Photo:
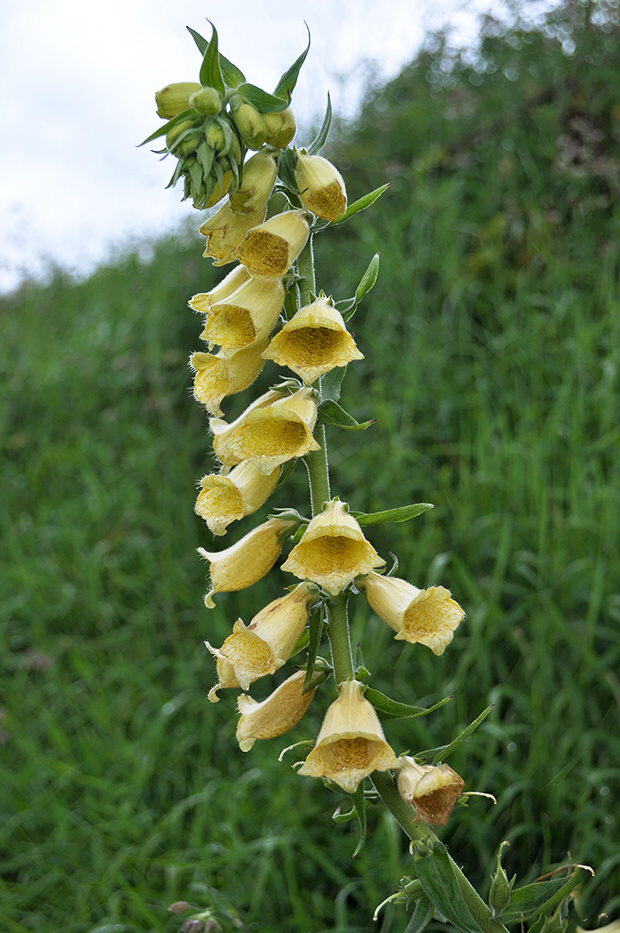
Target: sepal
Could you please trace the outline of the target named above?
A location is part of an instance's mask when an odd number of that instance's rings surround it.
[[[321,127],[317,135],[307,149],[308,155],[313,155],[317,154],[326,142],[331,124],[332,116],[332,111],[330,95],[328,91],[327,100],[326,113]]]
[[[392,509],[371,513],[351,512],[360,525],[373,525],[391,522],[399,523],[410,520],[434,507],[434,505],[429,503],[417,503]]]
[[[311,42],[310,31],[306,24],[308,35],[308,42],[306,48],[287,71],[283,73],[274,91],[274,97],[283,98],[287,101],[286,107],[288,105],[293,91],[296,85],[300,70],[306,58],[309,51]]]
[[[318,406],[317,415],[317,420],[321,423],[334,425],[347,430],[364,430],[375,423],[375,419],[361,423],[358,422],[335,401],[331,399],[327,399]]]
[[[495,705],[490,705],[451,742],[448,745],[426,750],[416,753],[416,757],[427,760],[434,764],[438,761],[445,761],[448,756],[459,746],[464,742],[466,738],[474,732],[476,728],[480,725],[493,709]]]
[[[447,697],[427,708],[414,706],[398,702],[385,695],[374,688],[368,687],[365,694],[366,699],[373,705],[379,717],[382,721],[386,720],[404,718],[417,718],[428,714],[435,711],[454,698],[451,696]]]

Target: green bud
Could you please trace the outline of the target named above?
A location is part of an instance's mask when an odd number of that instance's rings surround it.
[[[226,147],[226,136],[223,129],[215,120],[209,123],[206,133],[206,138],[207,144],[217,152],[223,151]]]
[[[156,93],[155,97],[157,106],[157,114],[163,119],[170,119],[189,108],[189,98],[195,91],[200,89],[200,84],[193,82],[186,82],[184,83],[174,83],[168,85]]]
[[[243,142],[248,148],[256,150],[260,149],[265,142],[267,137],[267,127],[265,121],[262,116],[253,105],[242,101],[233,111],[233,119]]]
[[[296,131],[296,125],[294,116],[290,107],[282,111],[269,113],[262,115],[267,128],[267,134],[266,143],[274,148],[281,149],[286,147],[294,138]]]
[[[505,840],[500,846],[497,857],[497,865],[495,874],[492,877],[489,895],[489,905],[493,912],[494,917],[499,916],[509,903],[511,891],[516,879],[516,875],[509,881],[508,877],[501,863],[501,853],[503,846],[508,844]]]
[[[194,125],[192,120],[188,119],[182,121],[171,128],[166,135],[166,144],[168,149],[172,150],[177,139],[187,131],[192,129]]]
[[[189,106],[204,116],[211,115],[216,115],[220,113],[222,105],[222,98],[218,91],[212,87],[204,87],[199,90],[194,92],[189,99]]]
[[[204,138],[203,134],[199,130],[188,134],[177,143],[174,150],[176,155],[183,156],[188,155],[196,150]]]

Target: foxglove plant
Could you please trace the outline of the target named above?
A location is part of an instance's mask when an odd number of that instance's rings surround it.
[[[209,563],[210,587],[204,602],[212,610],[217,594],[247,588],[271,572],[283,549],[289,551],[279,571],[290,575],[286,595],[275,595],[284,585],[273,577],[274,600],[258,610],[248,625],[238,618],[220,649],[205,643],[216,661],[218,679],[208,698],[217,703],[220,689],[239,689],[237,738],[241,749],[249,752],[256,741],[279,737],[298,725],[311,702],[327,706],[319,733],[297,772],[352,795],[351,813],[359,821],[358,851],[365,839],[367,800],[382,800],[410,840],[411,873],[387,900],[408,908],[407,933],[419,933],[433,917],[467,933],[501,933],[509,924],[529,922],[531,930],[560,931],[566,924],[567,899],[577,883],[573,865],[554,878],[518,888],[506,877],[499,854],[487,903],[476,893],[431,827],[446,825],[454,806],[464,802],[464,780],[444,762],[490,712],[486,710],[446,747],[412,755],[395,753],[384,733],[382,721],[429,714],[442,703],[425,710],[387,697],[365,682],[369,673],[353,664],[347,603],[360,596],[395,633],[395,639],[429,648],[436,656],[444,653],[465,613],[444,586],[422,589],[393,575],[363,530],[376,524],[411,520],[431,507],[425,503],[403,505],[373,514],[356,511],[331,492],[325,426],[363,431],[370,423],[359,424],[338,402],[348,364],[364,357],[345,326],[377,279],[379,259],[373,256],[353,297],[336,301],[316,288],[312,239],[370,207],[385,190],[384,185],[348,206],[345,182],[337,168],[320,154],[330,130],[331,104],[317,137],[305,149],[292,146],[296,130],[290,100],[309,46],[283,75],[272,95],[247,82],[242,72],[219,52],[216,28],[209,41],[190,29],[202,57],[198,82],[169,85],[156,95],[158,115],[167,122],[144,142],[165,137],[164,155],[177,160],[170,184],[183,180],[184,194],[199,209],[220,206],[199,228],[206,239],[205,256],[231,270],[210,292],[193,296],[189,306],[204,317],[200,337],[208,347],[191,355],[195,399],[206,407],[220,470],[203,477],[195,509],[215,536],[227,535],[233,524],[258,510],[303,460],[309,478],[309,514],[281,508],[225,549],[198,552]],[[227,421],[222,406],[228,397],[249,388],[267,363],[288,368],[292,375],[250,402],[235,420]],[[246,692],[257,679],[271,676],[295,657],[295,670],[260,703]],[[206,912],[186,920],[185,929],[207,928]],[[329,644],[329,662],[319,655],[324,632]]]

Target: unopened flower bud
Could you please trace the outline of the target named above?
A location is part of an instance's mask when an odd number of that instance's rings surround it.
[[[329,161],[318,155],[311,156],[298,151],[295,175],[300,194],[301,201],[309,211],[324,220],[334,221],[341,217],[347,207],[347,198],[345,184],[339,172]]]
[[[259,150],[266,140],[267,136],[267,127],[262,115],[256,109],[253,105],[242,101],[236,105],[231,101],[233,109],[233,117],[235,124],[244,143],[249,148],[255,150]]]
[[[182,121],[171,127],[166,136],[166,144],[169,150],[173,150],[176,142],[183,134],[190,130],[192,130],[195,124],[193,120],[189,119]]]
[[[185,82],[183,83],[174,83],[168,85],[156,93],[155,97],[157,106],[157,114],[163,119],[170,119],[189,108],[189,99],[192,94],[201,88],[200,84],[193,82]]]
[[[501,852],[504,845],[508,845],[508,841],[503,841],[500,846],[497,857],[497,865],[495,874],[492,876],[491,885],[489,893],[489,905],[493,912],[493,917],[498,917],[506,907],[510,899],[510,894],[516,878],[516,875],[509,881],[508,877],[501,863]]]
[[[202,115],[216,115],[220,113],[222,105],[222,98],[218,91],[212,87],[203,87],[191,95],[189,99],[189,106]]]
[[[226,137],[222,127],[216,120],[209,123],[206,132],[206,140],[208,145],[218,152],[222,152],[226,147]]]
[[[230,197],[230,204],[235,212],[244,213],[250,213],[264,207],[272,192],[277,175],[277,166],[273,154],[267,151],[261,151],[254,155],[244,163],[242,182],[239,188]]]
[[[294,116],[290,107],[282,111],[263,114],[263,119],[266,125],[268,134],[266,139],[266,143],[274,148],[279,149],[285,148],[294,138],[296,131],[296,125]]]

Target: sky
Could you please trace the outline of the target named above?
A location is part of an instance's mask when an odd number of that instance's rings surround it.
[[[236,0],[217,5],[209,0],[108,0],[104,4],[78,0],[2,0],[0,11],[0,125],[0,292],[14,288],[25,274],[42,274],[53,263],[83,276],[112,253],[177,226],[187,215],[201,216],[180,199],[180,188],[164,190],[172,171],[171,159],[161,162],[148,148],[136,146],[161,124],[154,107],[154,92],[172,81],[196,81],[201,58],[186,28],[187,24],[210,38],[209,18],[217,26],[220,50],[243,70],[249,81],[271,92],[280,77],[306,47],[306,21],[313,37],[292,101],[299,127],[322,119],[328,90],[336,113],[352,118],[369,81],[393,78],[415,56],[427,32],[450,22],[460,42],[474,41],[479,13],[488,8],[488,0],[303,0]]]

